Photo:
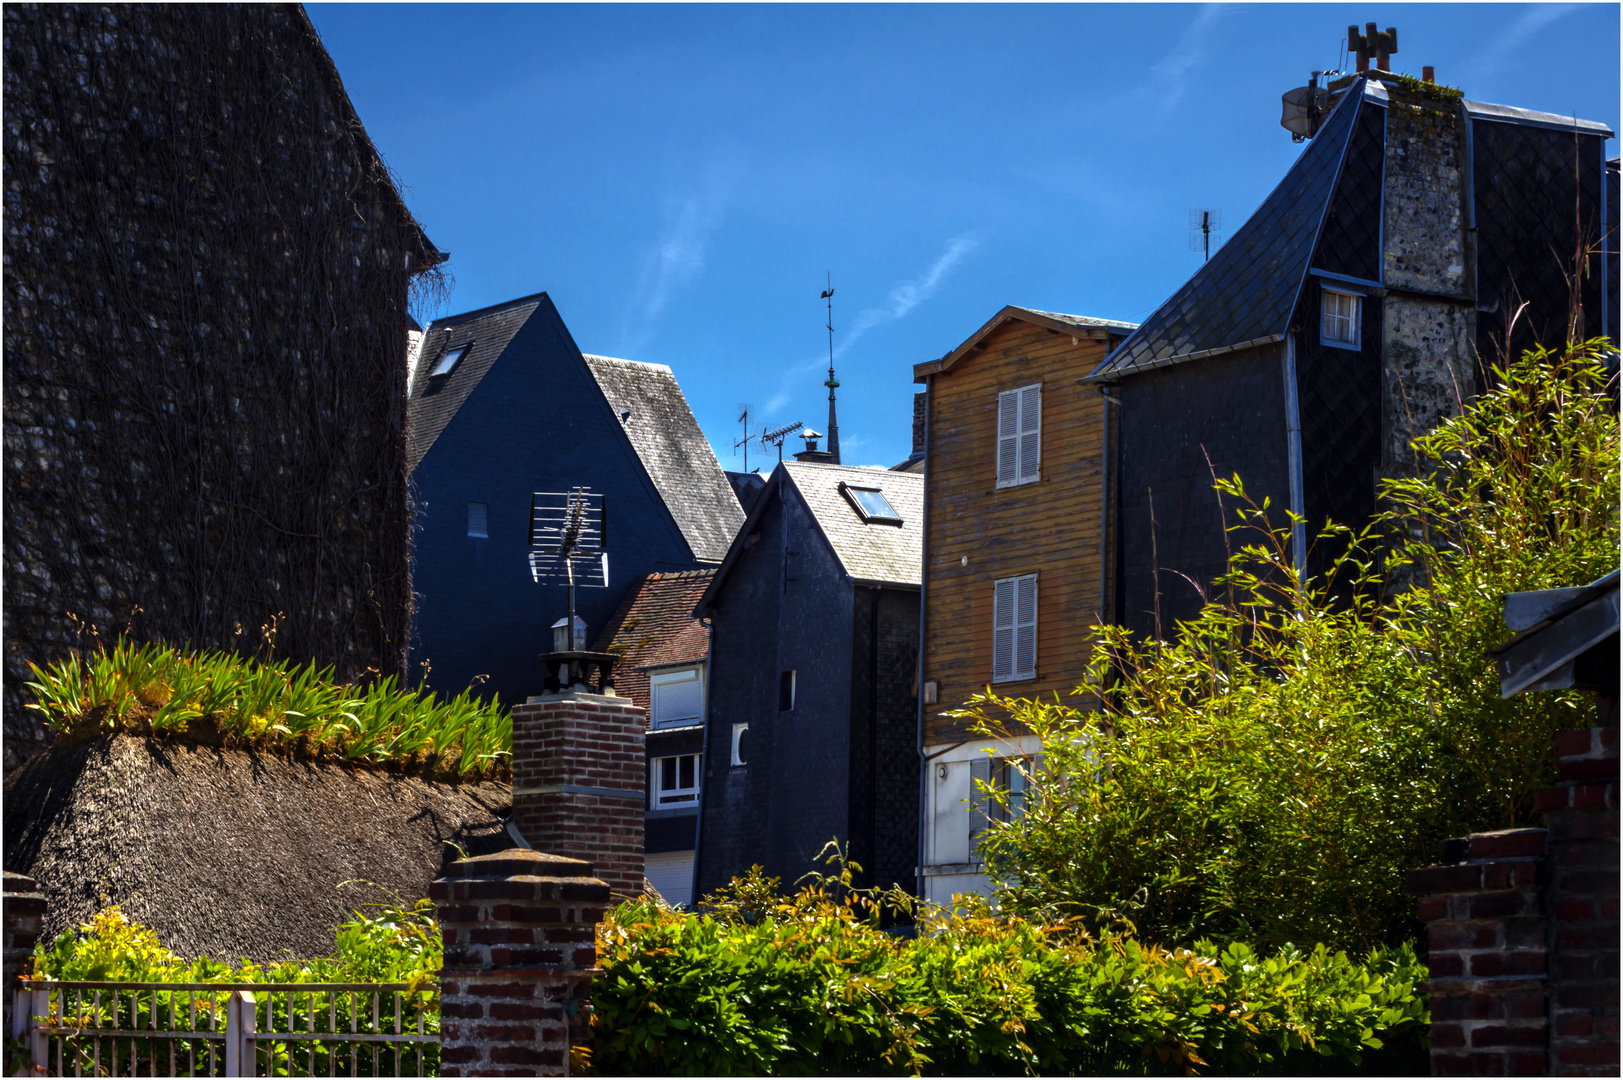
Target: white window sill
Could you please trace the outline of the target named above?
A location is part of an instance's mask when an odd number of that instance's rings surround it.
[[[950,876],[984,873],[984,862],[977,862],[925,866],[922,871],[922,876],[927,877]]]
[[[1041,478],[1040,474],[1037,476],[1025,479],[1005,482],[999,482],[995,485],[997,489],[1004,489],[1028,485],[1040,482]]]

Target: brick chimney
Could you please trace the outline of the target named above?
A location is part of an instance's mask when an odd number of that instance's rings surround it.
[[[644,879],[644,816],[647,799],[645,756],[645,712],[607,686],[596,692],[575,683],[532,698],[513,710],[513,824],[531,849],[589,862],[614,895],[614,902],[642,894]]]
[[[924,453],[925,448],[927,393],[916,393],[913,397],[912,456],[916,457]]]

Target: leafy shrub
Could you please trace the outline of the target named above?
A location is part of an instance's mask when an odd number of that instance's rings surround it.
[[[445,702],[425,690],[404,689],[391,676],[362,687],[332,682],[332,669],[255,660],[228,653],[182,650],[160,643],[138,644],[121,640],[43,667],[31,664],[36,708],[60,742],[75,742],[119,731],[147,735],[170,735],[202,743],[279,748],[314,757],[329,755],[351,761],[404,764],[416,770],[464,775],[506,775],[513,741],[511,716],[495,701],[484,705],[469,690]]]
[[[708,914],[689,914],[645,901],[624,903],[599,928],[599,962],[605,971],[594,987],[592,1068],[602,1074],[958,1075],[1113,1072],[1249,1074],[1312,1056],[1345,1071],[1393,1039],[1424,1067],[1422,1040],[1429,1021],[1418,984],[1427,975],[1410,948],[1373,950],[1360,964],[1320,946],[1308,954],[1287,947],[1266,958],[1239,944],[1167,951],[1119,933],[1096,938],[1071,921],[1046,926],[965,903],[967,911],[920,911],[922,933],[910,940],[880,929],[882,912],[906,899],[850,890],[851,866],[838,877],[819,879],[788,899],[776,899],[776,880],[763,878],[759,867],[707,902]]]
[[[1504,640],[1500,599],[1505,592],[1587,583],[1616,567],[1618,555],[1618,424],[1613,385],[1593,346],[1557,356],[1535,351],[1497,374],[1498,385],[1415,445],[1425,474],[1382,484],[1389,510],[1360,537],[1329,526],[1317,542],[1342,549],[1320,579],[1297,579],[1285,530],[1247,499],[1238,479],[1217,485],[1252,541],[1237,550],[1204,609],[1172,641],[1136,640],[1119,628],[1102,629],[1092,676],[1103,697],[1103,714],[983,694],[968,710],[988,733],[1021,727],[1042,737],[1045,760],[1031,774],[1022,818],[990,827],[981,850],[999,871],[1003,909],[1041,920],[1079,916],[1096,928],[1127,919],[1149,940],[1184,946],[1201,939],[1313,943],[1363,950],[1408,939],[1414,929],[1403,873],[1431,861],[1441,838],[1529,823],[1532,792],[1555,782],[1553,735],[1588,724],[1586,695],[1572,692],[1503,699],[1488,650]]]
[[[258,994],[258,1030],[336,1032],[337,1039],[301,1043],[295,1050],[287,1042],[261,1041],[258,1051],[268,1075],[286,1075],[302,1070],[380,1075],[397,1072],[437,1074],[439,1044],[423,1044],[416,1048],[344,1044],[342,1032],[392,1031],[397,1014],[403,1031],[436,1034],[439,1029],[438,973],[441,966],[441,937],[431,900],[408,906],[399,903],[374,905],[375,914],[360,913],[337,929],[337,951],[330,957],[259,964],[244,959],[237,965],[205,956],[188,962],[162,946],[154,930],[131,921],[116,906],[102,910],[88,923],[35,947],[33,977],[68,982],[145,982],[217,984],[306,984],[310,991]],[[221,1026],[228,992],[220,990],[62,990],[51,993],[50,1020],[68,1026],[187,1031]],[[114,1041],[91,1032],[63,1040],[64,1066],[93,1071],[96,1061],[113,1061]],[[408,989],[381,1002],[378,1022],[374,1022],[370,995],[320,991],[323,984],[366,982],[405,983]],[[141,1072],[166,1070],[169,1046],[127,1039],[118,1042]],[[177,1064],[204,1063],[210,1052],[207,1041],[174,1040]]]

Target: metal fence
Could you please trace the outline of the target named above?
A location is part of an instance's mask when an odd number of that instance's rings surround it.
[[[406,983],[295,984],[77,982],[22,979],[13,1013],[13,1046],[21,1039],[30,1076],[434,1076],[439,1068],[439,1004],[437,983],[414,987]]]

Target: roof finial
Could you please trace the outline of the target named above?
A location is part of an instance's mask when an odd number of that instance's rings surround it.
[[[829,336],[829,377],[824,383],[829,389],[828,450],[833,464],[840,464],[840,458],[836,412],[836,398],[835,391],[840,384],[835,376],[832,343],[832,298],[834,291],[832,287],[830,274],[827,280],[827,285],[820,298],[827,300],[828,310],[827,328]]]

